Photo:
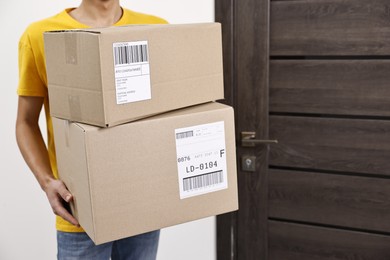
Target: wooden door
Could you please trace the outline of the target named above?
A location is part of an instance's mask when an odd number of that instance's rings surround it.
[[[340,259],[378,260],[390,258],[390,3],[386,0],[281,0],[277,1],[261,0],[216,0],[216,20],[223,23],[225,80],[227,103],[234,105],[236,116],[237,157],[239,168],[243,156],[256,156],[256,172],[249,172],[239,169],[239,196],[240,208],[238,212],[217,217],[218,259],[238,259],[242,260],[259,259],[286,260],[293,259],[305,260]],[[240,146],[240,135],[241,131],[255,131],[258,139],[277,139],[280,143],[270,146],[263,145],[248,149]]]

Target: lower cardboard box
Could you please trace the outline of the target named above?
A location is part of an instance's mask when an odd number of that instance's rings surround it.
[[[74,196],[73,213],[95,244],[99,244],[203,218],[237,210],[238,206],[237,180],[235,146],[234,115],[232,107],[212,102],[167,113],[130,123],[108,128],[101,128],[60,119],[53,118],[54,132],[59,175]]]

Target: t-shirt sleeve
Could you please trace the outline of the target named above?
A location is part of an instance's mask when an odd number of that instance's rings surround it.
[[[160,24],[169,24],[169,22],[163,18],[157,17],[156,16],[157,20],[157,23]]]
[[[28,96],[47,97],[47,89],[40,76],[38,71],[34,53],[30,43],[31,42],[26,31],[21,38],[19,42],[18,54],[19,70],[19,82],[17,90],[17,94],[21,96]]]

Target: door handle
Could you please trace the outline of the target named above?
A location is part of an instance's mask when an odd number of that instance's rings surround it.
[[[276,140],[262,140],[256,139],[256,132],[244,131],[245,132],[241,132],[241,145],[244,147],[254,147],[258,145],[264,145],[275,144],[279,142]]]

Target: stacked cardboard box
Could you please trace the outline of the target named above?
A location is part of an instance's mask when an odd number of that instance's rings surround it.
[[[94,242],[98,244],[205,217],[232,211],[238,208],[236,172],[234,121],[232,108],[221,104],[210,102],[223,98],[222,50],[220,25],[215,23],[205,24],[127,26],[85,30],[45,32],[45,47],[49,88],[50,107],[53,120],[59,175],[74,195],[73,213]]]

